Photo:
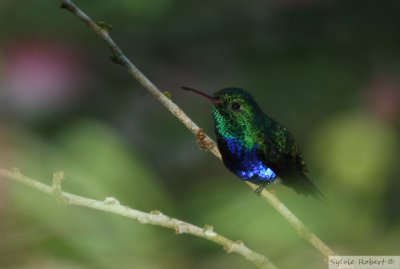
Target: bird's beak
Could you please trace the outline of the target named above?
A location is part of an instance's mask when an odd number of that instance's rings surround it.
[[[221,104],[221,100],[219,98],[213,97],[201,91],[187,87],[180,87],[183,89],[189,91],[191,91],[199,95],[204,97],[210,101],[215,105]]]

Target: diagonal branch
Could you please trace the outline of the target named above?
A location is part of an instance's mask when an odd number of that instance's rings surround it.
[[[61,7],[66,9],[74,14],[82,21],[104,41],[111,51],[112,53],[111,59],[116,63],[120,64],[125,68],[126,68],[131,75],[133,77],[160,102],[176,117],[195,135],[197,135],[201,129],[173,102],[158,89],[135,65],[127,58],[119,47],[110,36],[107,28],[100,25],[95,22],[81,10],[71,1],[67,0],[68,1],[62,1]],[[221,159],[220,154],[216,145],[207,135],[204,140],[209,145],[209,150],[216,156]]]
[[[176,117],[198,138],[201,138],[200,145],[204,148],[208,149],[212,154],[221,160],[221,156],[215,143],[210,137],[205,134],[203,130],[196,125],[178,106],[167,97],[126,57],[122,51],[110,36],[107,27],[103,27],[95,22],[81,10],[70,0],[63,0],[61,7],[66,9],[78,17],[82,21],[103,40],[110,49],[112,53],[112,60],[117,63],[122,65],[131,75],[135,79],[159,101]],[[306,240],[320,252],[328,262],[328,257],[338,255],[313,233],[272,193],[265,189],[261,192],[260,196],[282,215],[293,227],[299,235]],[[245,182],[254,190],[258,187],[249,182]]]
[[[265,269],[278,269],[268,258],[252,250],[239,241],[235,242],[215,232],[212,227],[207,225],[203,228],[194,225],[165,215],[159,211],[152,211],[149,213],[144,212],[121,205],[118,200],[112,197],[107,197],[104,201],[100,201],[76,195],[62,191],[61,187],[61,183],[64,178],[64,173],[60,172],[54,173],[52,187],[21,174],[18,170],[12,171],[0,168],[0,177],[4,177],[21,183],[42,192],[52,196],[58,201],[66,204],[95,209],[112,213],[136,220],[143,224],[159,226],[175,230],[176,234],[190,234],[213,242],[222,246],[227,253],[236,253],[242,256],[260,268]]]

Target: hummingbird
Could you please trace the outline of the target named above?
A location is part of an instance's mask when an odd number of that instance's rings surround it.
[[[216,92],[211,96],[201,91],[192,88],[181,87],[185,90],[193,92],[209,100],[213,105],[212,113],[218,148],[221,154],[224,165],[240,179],[251,182],[257,185],[256,193],[260,193],[267,185],[278,180],[287,186],[292,188],[297,192],[306,196],[310,195],[323,201],[323,196],[316,186],[311,182],[307,175],[308,171],[297,144],[287,128],[263,112],[251,94],[240,88],[225,88]]]

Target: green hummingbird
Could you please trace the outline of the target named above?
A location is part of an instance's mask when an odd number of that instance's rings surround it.
[[[226,88],[216,92],[211,96],[201,91],[186,87],[181,87],[187,91],[191,91],[208,99],[214,106],[212,112],[218,147],[221,154],[223,162],[228,169],[241,179],[258,185],[256,192],[260,193],[266,185],[275,181],[279,178],[283,184],[306,196],[310,195],[322,199],[323,195],[309,179],[307,175],[307,169],[298,147],[293,137],[287,128],[264,113],[254,99],[251,94],[239,88]]]

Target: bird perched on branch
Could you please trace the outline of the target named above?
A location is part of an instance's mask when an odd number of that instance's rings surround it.
[[[275,181],[279,177],[283,184],[289,186],[299,193],[306,195],[311,195],[322,200],[323,197],[321,193],[306,175],[307,171],[306,166],[302,158],[297,145],[293,137],[285,127],[264,113],[249,93],[239,88],[226,88],[216,92],[211,96],[201,91],[186,87],[181,87],[186,90],[193,92],[208,99],[214,106],[212,112],[217,140],[218,147],[224,163],[226,167],[241,179],[258,185],[256,192],[260,193],[265,186],[270,183]]]

